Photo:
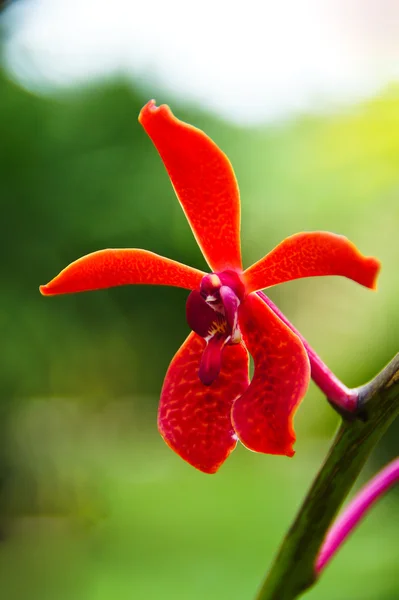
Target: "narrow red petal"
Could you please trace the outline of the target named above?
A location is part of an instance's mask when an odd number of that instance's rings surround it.
[[[241,442],[252,451],[290,456],[294,454],[293,445],[295,438],[292,422],[295,410],[306,392],[310,377],[310,369],[308,357],[302,343],[296,335],[291,332],[255,294],[250,294],[239,308],[239,321],[244,341],[248,350],[253,357],[255,367],[254,376],[248,389],[234,404],[232,412],[232,419],[235,430]]]
[[[377,276],[380,268],[380,263],[376,258],[363,256],[352,242],[343,236],[327,232],[304,232],[288,237],[263,258],[244,272],[244,278],[248,293],[281,283],[300,278],[331,275],[338,275],[347,277],[368,288],[375,289]]]
[[[238,185],[231,165],[228,159],[215,143],[200,130],[177,119],[166,104],[157,108],[153,99],[141,111],[139,120],[156,147],[164,163],[180,203],[193,231],[195,237],[208,263],[213,271],[242,268],[240,245],[240,205]]]
[[[51,295],[94,290],[129,284],[169,285],[190,289],[195,289],[199,286],[204,273],[198,270],[145,250],[137,249],[106,249],[89,254],[75,261],[65,268],[51,281],[46,285],[39,287],[42,295]]]
[[[166,375],[161,395],[158,419],[159,430],[168,445],[186,461],[201,471],[214,474],[236,446],[236,437],[231,422],[230,414],[233,401],[244,392],[248,385],[248,354],[242,345],[225,346],[223,350],[221,372],[211,386],[204,386],[199,379],[198,374],[201,358],[206,342],[195,333],[191,333],[173,358]]]

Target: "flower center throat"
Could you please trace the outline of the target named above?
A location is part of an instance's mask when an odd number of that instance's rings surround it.
[[[201,359],[198,376],[204,385],[211,385],[220,372],[223,347],[227,344],[236,344],[241,342],[241,334],[238,323],[238,308],[245,295],[245,289],[238,274],[233,271],[223,271],[225,272],[207,274],[202,279],[199,290],[193,290],[187,299],[186,312],[187,321],[191,329],[207,342]]]

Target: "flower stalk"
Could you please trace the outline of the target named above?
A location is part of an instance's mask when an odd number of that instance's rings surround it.
[[[399,457],[390,463],[363,487],[333,524],[326,537],[316,561],[316,569],[318,576],[331,560],[348,537],[371,508],[393,485],[399,481]]]
[[[371,452],[390,425],[399,414],[399,354],[369,383],[357,389],[362,413],[362,419],[350,420],[344,418],[334,439],[330,450],[280,548],[274,561],[257,595],[255,600],[292,600],[298,597],[316,582],[321,571],[317,572],[316,563],[322,545],[339,509],[344,501]]]

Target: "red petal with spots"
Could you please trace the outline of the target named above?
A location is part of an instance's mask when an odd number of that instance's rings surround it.
[[[291,280],[308,277],[332,275],[344,276],[372,289],[376,289],[376,279],[381,265],[376,258],[363,256],[352,242],[343,236],[325,232],[305,232],[288,237],[263,258],[245,271],[244,278],[248,292],[258,290]]]
[[[299,338],[289,330],[257,296],[252,293],[239,308],[239,321],[244,341],[248,350],[253,357],[255,367],[254,376],[248,389],[234,404],[232,412],[232,419],[235,430],[241,442],[252,451],[290,456],[294,454],[293,445],[295,438],[292,421],[295,410],[306,392],[310,376],[309,361],[305,350]]]
[[[212,270],[217,271],[231,268],[242,269],[240,245],[240,204],[238,187],[232,167],[228,159],[215,143],[200,130],[177,119],[166,104],[156,108],[155,101],[150,101],[141,111],[139,120],[157,148],[169,175],[176,193],[199,245]]]
[[[86,255],[72,263],[63,270],[51,281],[46,285],[39,287],[42,295],[51,295],[94,290],[129,284],[143,284],[176,286],[188,289],[193,289],[199,287],[201,280],[205,273],[148,251],[137,249],[106,249]]]
[[[220,374],[210,387],[203,385],[199,379],[198,374],[201,359],[206,342],[195,333],[191,333],[172,360],[165,379],[161,395],[158,419],[159,430],[168,445],[185,460],[198,469],[207,473],[215,473],[236,446],[236,437],[231,422],[230,414],[233,401],[244,392],[248,385],[248,355],[244,347],[238,344],[223,347],[222,366]]]

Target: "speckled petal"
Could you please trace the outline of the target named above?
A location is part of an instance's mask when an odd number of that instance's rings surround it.
[[[39,287],[42,295],[52,295],[70,293],[100,289],[129,284],[169,285],[189,289],[194,289],[199,286],[204,273],[198,270],[148,251],[139,249],[107,249],[91,253],[75,261],[65,268],[52,280],[46,285]]]
[[[365,256],[359,252],[355,245],[344,236],[326,232],[305,232],[296,234],[285,239],[268,254],[245,271],[243,277],[248,293],[299,278],[333,275],[344,276],[368,288],[375,289],[377,276],[381,265],[377,259]]]
[[[307,389],[310,377],[310,369],[308,357],[302,343],[296,335],[291,332],[255,294],[250,294],[239,308],[239,322],[244,341],[248,350],[254,359],[255,371],[250,385],[244,394],[236,400],[233,406],[232,415],[233,426],[241,442],[251,450],[258,452],[291,456],[294,454],[293,445],[295,438],[292,421],[295,410]]]
[[[214,474],[236,446],[236,438],[230,418],[232,404],[248,387],[248,353],[241,344],[224,346],[222,357],[222,367],[219,376],[210,386],[203,385],[198,376],[199,366],[206,342],[195,333],[191,333],[173,358],[166,375],[161,395],[158,419],[159,430],[168,445],[186,461],[201,471]]]
[[[143,108],[139,117],[140,122],[158,150],[171,180],[172,184],[197,241],[208,263],[213,271],[242,268],[240,244],[240,203],[238,186],[233,169],[227,157],[209,137],[200,130],[177,119],[166,105],[156,106],[154,101],[150,101]]]

